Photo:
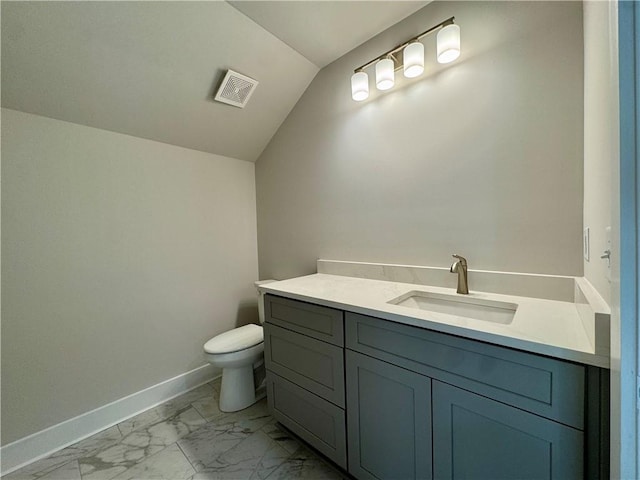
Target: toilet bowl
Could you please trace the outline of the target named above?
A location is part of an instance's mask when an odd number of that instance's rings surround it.
[[[265,396],[264,387],[257,392],[254,377],[254,369],[263,364],[264,342],[263,329],[261,325],[250,324],[224,332],[214,337],[205,343],[204,348],[206,360],[215,367],[222,369],[222,378],[220,392],[219,407],[222,412],[234,412],[248,407]],[[258,291],[258,306],[260,323],[264,323],[263,295]],[[263,284],[273,282],[273,280],[255,282],[256,287]]]

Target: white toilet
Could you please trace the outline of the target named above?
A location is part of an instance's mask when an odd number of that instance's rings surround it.
[[[265,396],[264,387],[261,392],[256,392],[256,386],[254,380],[254,369],[263,364],[264,342],[263,329],[261,325],[249,324],[220,334],[207,341],[204,347],[206,360],[214,366],[222,369],[222,378],[219,405],[220,410],[224,412],[234,412],[248,407]],[[260,324],[264,323],[264,295],[258,292],[258,307]],[[255,281],[256,287],[263,284],[274,282],[276,280]]]

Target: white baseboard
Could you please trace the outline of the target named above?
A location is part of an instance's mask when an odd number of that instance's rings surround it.
[[[101,431],[119,423],[148,409],[156,406],[212,380],[221,374],[220,370],[210,365],[205,365],[145,389],[35,433],[6,445],[0,448],[0,475],[5,475]]]

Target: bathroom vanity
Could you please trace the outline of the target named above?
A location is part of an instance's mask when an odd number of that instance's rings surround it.
[[[310,276],[304,287],[295,286],[266,289],[265,304],[265,354],[269,408],[276,419],[357,479],[464,478],[559,478],[608,478],[608,370],[600,365],[603,357],[593,354],[589,363],[587,352],[564,351],[564,358],[536,352],[521,338],[522,349],[502,346],[499,335],[489,333],[485,342],[466,331],[477,328],[473,322],[452,332],[445,316],[428,313],[395,313],[399,307],[389,302],[397,292],[376,293],[387,306],[376,310],[334,299],[348,291],[345,283],[339,294],[319,293],[315,300],[305,288],[328,279]],[[352,282],[361,279],[329,279],[337,289],[341,282]],[[438,318],[438,322],[425,321],[415,315]],[[363,280],[361,288],[374,287]],[[379,281],[379,288],[391,288]]]

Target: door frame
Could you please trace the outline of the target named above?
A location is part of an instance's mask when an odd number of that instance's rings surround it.
[[[612,358],[612,365],[619,376],[619,398],[612,398],[612,427],[619,431],[619,435],[612,436],[612,448],[619,439],[619,450],[612,458],[612,478],[640,478],[640,467],[637,462],[640,455],[640,416],[638,412],[640,405],[640,381],[638,375],[640,367],[640,330],[638,326],[638,316],[640,257],[638,246],[640,222],[640,209],[638,188],[640,184],[639,140],[640,134],[640,33],[640,5],[634,1],[618,1],[618,11],[620,156],[619,165],[619,284],[613,288],[619,288],[619,312],[614,302],[613,315],[619,315],[620,334],[620,352],[619,365],[613,365],[618,359]]]

